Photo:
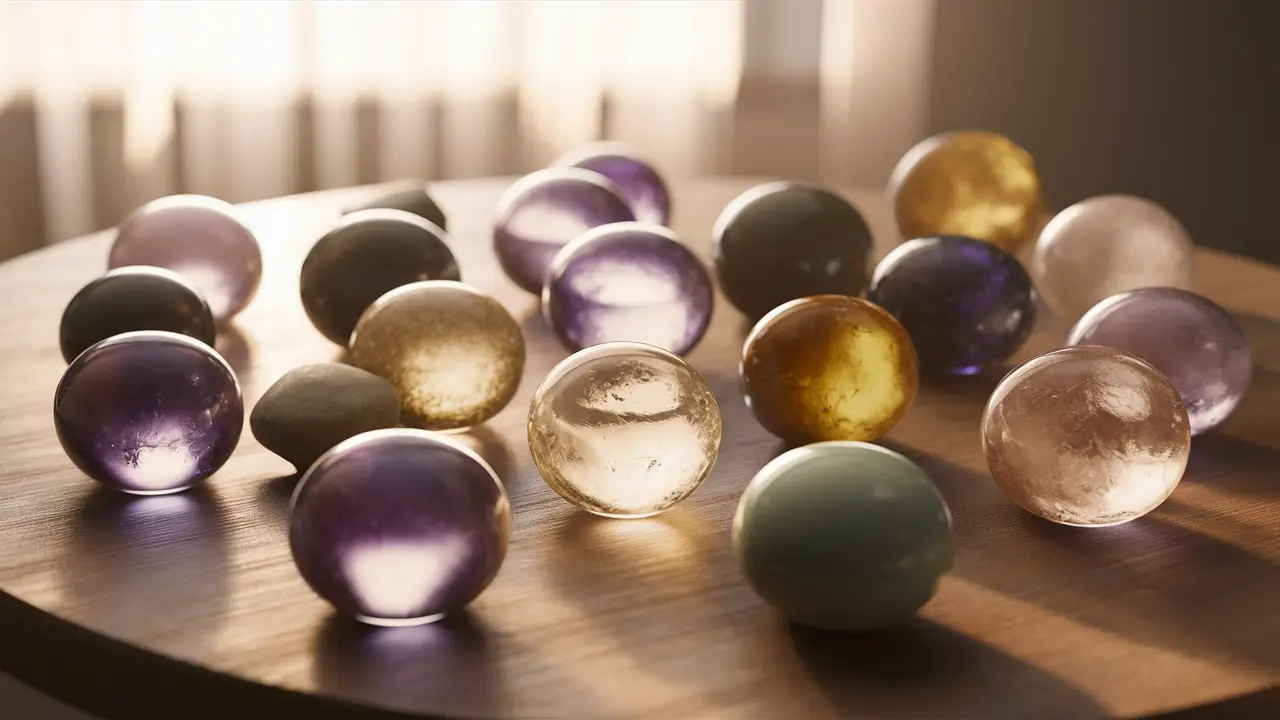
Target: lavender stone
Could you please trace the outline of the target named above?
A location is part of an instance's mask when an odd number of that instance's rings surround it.
[[[301,575],[313,590],[342,613],[373,625],[410,625],[430,622],[463,608],[490,584],[504,560],[508,542],[510,517],[506,493],[493,470],[475,453],[453,439],[423,430],[387,429],[363,433],[332,448],[309,469],[296,488],[290,505],[289,537],[292,554]]]
[[[89,348],[72,362],[56,388],[54,403],[55,431],[70,460],[91,478],[117,490],[140,495],[166,494],[189,488],[208,478],[227,461],[238,443],[245,420],[239,384],[229,365],[205,344],[181,334],[157,331],[140,331],[116,335]]]
[[[916,347],[922,368],[949,374],[971,375],[1005,361],[1025,343],[1034,325],[1037,301],[1029,275],[1015,256],[989,243],[958,235],[909,240],[889,253],[875,269],[867,298],[887,310],[906,328]]]
[[[1150,363],[1168,377],[1187,409],[1192,434],[1198,434],[1218,425],[1238,406],[1249,384],[1252,372],[1252,357],[1248,341],[1233,317],[1217,304],[1195,293],[1175,288],[1144,288],[1111,296],[1094,306],[1076,324],[1069,335],[1068,344],[1107,346],[1136,356]]]
[[[549,323],[567,347],[574,351],[606,342],[627,341],[645,343],[682,356],[696,345],[708,328],[713,308],[714,296],[708,271],[701,262],[670,230],[658,225],[632,222],[613,224],[590,230],[558,253],[543,292],[543,311]]]
[[[234,216],[234,206],[214,198],[191,195],[178,195],[159,199],[144,205],[129,215],[120,225],[109,255],[109,268],[136,265],[149,265],[167,268],[181,274],[201,292],[217,320],[222,321],[232,317],[245,308],[256,293],[262,277],[262,259],[260,246],[253,234]]]
[[[637,221],[665,225],[669,223],[671,206],[668,189],[661,176],[653,166],[638,157],[634,151],[622,143],[602,142],[585,145],[562,156],[554,164],[560,167],[578,167],[601,174],[616,184],[621,191],[623,199],[630,205]]]
[[[597,173],[575,168],[557,168],[534,172],[513,184],[499,201],[494,231],[494,246],[501,267],[518,286],[531,293],[540,293],[555,255],[565,245],[589,229],[613,222],[634,221],[634,217],[616,185]]]

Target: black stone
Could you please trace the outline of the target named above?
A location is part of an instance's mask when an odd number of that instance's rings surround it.
[[[793,182],[774,182],[752,188],[729,204],[716,222],[713,240],[714,269],[721,289],[730,303],[755,320],[779,305],[798,298],[824,294],[858,295],[866,288],[870,274],[873,245],[870,229],[860,213],[847,200],[821,187]]]
[[[167,269],[147,266],[128,266],[115,269],[85,285],[66,306],[61,319],[59,331],[61,353],[68,363],[86,349],[100,341],[121,333],[146,330],[174,332],[191,337],[213,347],[216,340],[216,324],[210,309],[202,295],[183,277]]]
[[[404,211],[388,210],[367,210],[345,216],[339,225],[323,236],[311,249],[302,267],[300,282],[301,297],[305,311],[316,328],[333,342],[345,347],[361,315],[372,303],[388,291],[413,282],[428,280],[460,280],[459,268],[438,227]]]
[[[289,371],[270,387],[253,408],[249,420],[251,432],[261,445],[293,464],[300,472],[305,471],[322,454],[341,442],[363,432],[396,426],[399,420],[400,404],[393,386],[382,378],[349,365],[327,363],[302,366]]]
[[[411,213],[431,222],[443,230],[447,230],[446,218],[442,210],[429,195],[425,188],[414,188],[389,193],[369,202],[347,208],[346,213],[369,209],[395,209]]]

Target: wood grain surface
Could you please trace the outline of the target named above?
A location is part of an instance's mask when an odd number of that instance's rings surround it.
[[[465,615],[420,628],[377,630],[340,619],[302,583],[289,558],[284,521],[292,469],[245,434],[237,453],[205,487],[172,497],[128,498],[95,486],[61,452],[52,427],[51,398],[64,364],[56,346],[59,314],[78,287],[104,271],[109,234],[97,234],[0,265],[0,668],[67,701],[109,717],[220,717],[245,708],[304,718],[415,715],[530,717],[1000,717],[1083,718],[1156,714],[1211,703],[1214,713],[1277,714],[1275,687],[1280,676],[1280,415],[1280,270],[1205,250],[1198,260],[1198,289],[1233,311],[1254,344],[1256,374],[1249,396],[1223,428],[1195,440],[1188,472],[1175,494],[1151,516],[1117,528],[1088,530],[1049,525],[1017,509],[998,492],[985,470],[978,437],[981,408],[1000,374],[925,383],[903,422],[883,442],[915,460],[934,477],[954,512],[957,549],[954,568],[918,619],[898,629],[868,637],[829,635],[791,626],[752,595],[730,556],[729,524],[739,494],[753,474],[784,447],[755,423],[739,396],[736,366],[748,324],[729,304],[720,301],[709,334],[688,357],[710,379],[724,411],[724,443],[714,474],[690,500],[662,517],[631,522],[597,519],[562,502],[537,476],[526,445],[525,416],[534,387],[567,353],[544,325],[536,301],[503,277],[492,257],[489,230],[492,209],[507,180],[443,183],[433,190],[448,215],[463,278],[501,300],[523,326],[530,357],[517,398],[492,421],[462,436],[498,470],[513,500],[513,542],[502,573]],[[308,246],[338,218],[339,208],[379,192],[368,187],[246,205],[247,220],[264,244],[266,275],[260,295],[218,343],[241,377],[247,409],[286,369],[341,356],[308,322],[297,294],[297,273]],[[712,222],[728,200],[754,183],[748,179],[676,183],[674,228],[706,258]],[[893,240],[879,193],[847,192],[871,222],[882,254]],[[1019,359],[1060,345],[1068,327],[1046,316]]]

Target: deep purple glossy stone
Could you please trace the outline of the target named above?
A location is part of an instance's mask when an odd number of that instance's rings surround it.
[[[201,292],[217,320],[222,321],[232,317],[245,308],[256,293],[262,277],[261,249],[256,238],[235,216],[233,206],[215,198],[192,195],[178,195],[155,200],[140,207],[122,221],[109,254],[109,268],[137,265],[147,265],[167,268],[182,275]]]
[[[653,166],[640,158],[633,150],[623,143],[603,142],[588,144],[563,155],[554,164],[559,167],[577,167],[593,171],[605,176],[618,186],[638,221],[667,225],[670,218],[671,202],[667,187],[661,176]]]
[[[57,386],[54,402],[55,431],[70,460],[90,477],[114,489],[134,494],[153,495],[179,491],[196,485],[217,471],[230,457],[240,439],[244,418],[240,386],[230,366],[214,351],[200,341],[175,333],[156,331],[123,333],[99,342],[75,358]]]
[[[301,479],[290,504],[289,537],[293,558],[306,583],[341,613],[374,625],[410,625],[430,622],[465,607],[491,583],[505,558],[510,522],[507,494],[493,470],[476,454],[457,441],[436,433],[408,428],[368,431],[341,443],[317,460]]]
[[[1076,323],[1068,337],[1069,345],[1103,345],[1134,355],[1150,363],[1165,375],[1180,395],[1188,413],[1192,435],[1198,434],[1218,425],[1238,406],[1249,384],[1252,372],[1251,347],[1235,319],[1219,305],[1198,294],[1176,288],[1144,288],[1111,296],[1094,306]]]
[[[575,351],[605,342],[627,341],[649,344],[679,355],[687,354],[701,339],[711,319],[715,299],[709,274],[702,262],[667,228],[643,222],[616,223],[589,231],[558,253],[543,293],[543,311],[550,325],[568,348]]]
[[[540,293],[556,253],[564,246],[588,230],[609,223],[635,220],[634,216],[617,186],[599,174],[577,168],[553,168],[531,173],[512,185],[498,202],[494,230],[494,246],[501,267],[518,286],[531,293]]]
[[[916,347],[922,369],[949,374],[970,375],[1005,361],[1023,345],[1035,324],[1036,297],[1029,275],[1015,256],[993,245],[967,237],[945,236],[910,240],[890,252],[875,268],[867,298],[887,310],[906,328]]]

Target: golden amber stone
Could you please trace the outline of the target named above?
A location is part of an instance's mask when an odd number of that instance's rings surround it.
[[[773,434],[797,444],[834,440],[871,441],[886,434],[898,423],[915,397],[918,383],[918,360],[912,341],[900,323],[880,307],[861,299],[840,295],[821,295],[795,300],[776,308],[757,323],[746,340],[740,372],[745,399],[759,422]]]
[[[944,235],[959,235],[984,240],[1013,252],[1035,235],[1043,218],[1043,196],[1041,183],[1031,155],[1003,135],[985,131],[960,131],[937,135],[918,144],[900,160],[890,178],[889,191],[899,232],[903,240]]]
[[[402,286],[378,298],[362,315],[351,337],[351,363],[392,382],[400,398],[402,425],[430,430],[444,430],[468,427],[484,422],[506,406],[517,390],[527,355],[519,324],[500,303],[470,286],[455,281],[423,281]]]

